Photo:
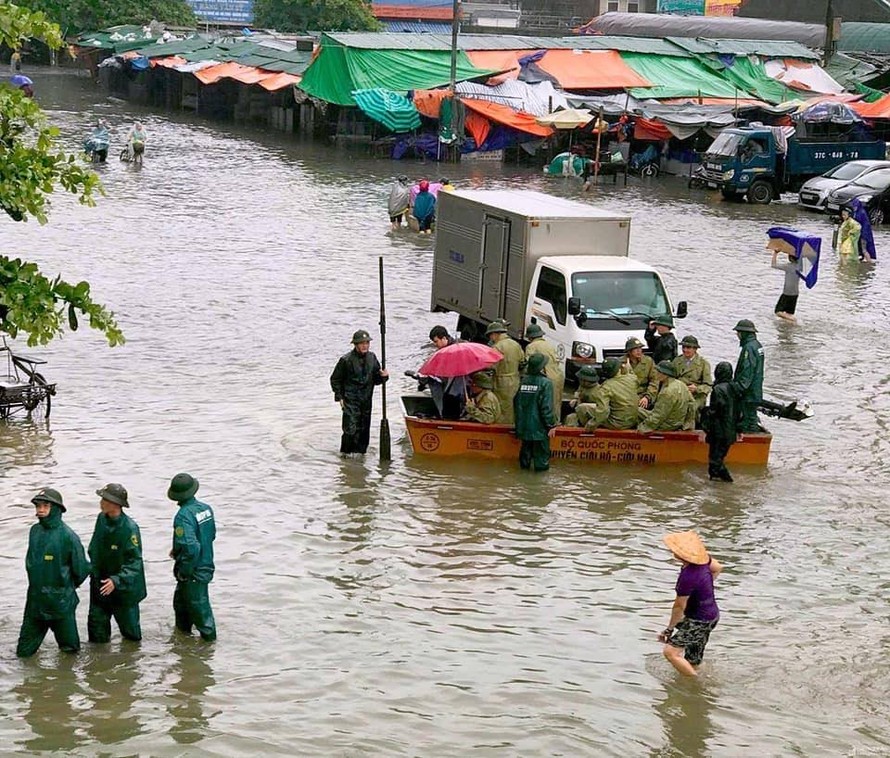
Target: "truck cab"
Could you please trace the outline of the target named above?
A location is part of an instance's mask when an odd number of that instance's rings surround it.
[[[770,129],[730,128],[722,130],[704,156],[705,182],[708,187],[720,189],[726,198],[744,195],[751,203],[766,204],[773,199],[776,181],[777,153],[775,138]]]

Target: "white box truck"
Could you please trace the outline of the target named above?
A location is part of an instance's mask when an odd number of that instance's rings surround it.
[[[680,302],[675,313],[660,275],[654,268],[628,258],[631,217],[596,209],[590,205],[531,191],[501,190],[439,192],[438,200],[431,306],[433,312],[458,312],[458,331],[463,339],[484,341],[485,326],[497,319],[508,321],[510,334],[520,339],[528,323],[537,322],[565,362],[566,376],[572,379],[580,367],[623,355],[628,336],[642,337],[650,318],[671,313],[678,318],[686,317],[686,302]]]

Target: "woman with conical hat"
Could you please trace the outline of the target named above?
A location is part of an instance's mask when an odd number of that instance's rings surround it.
[[[665,544],[682,566],[676,586],[676,597],[674,601],[668,626],[657,638],[664,644],[663,654],[679,673],[688,676],[698,676],[697,667],[701,664],[710,633],[718,623],[720,614],[714,594],[714,579],[722,570],[722,565],[709,555],[699,535],[694,530],[667,534],[663,539]]]

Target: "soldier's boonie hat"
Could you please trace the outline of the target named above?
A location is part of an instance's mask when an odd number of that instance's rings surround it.
[[[120,483],[110,483],[95,492],[104,500],[114,503],[122,507],[129,507],[127,490]]]
[[[541,373],[548,361],[548,357],[541,353],[535,353],[528,359],[527,366],[527,373],[532,374],[537,374]]]
[[[747,319],[740,319],[734,328],[734,331],[739,332],[745,332],[756,333],[756,328],[753,323],[753,322]]]
[[[696,337],[691,335],[686,335],[680,342],[681,346],[696,348],[700,348],[700,344]]]
[[[698,565],[707,564],[710,558],[704,544],[698,534],[693,531],[668,533],[662,538],[665,544],[673,554],[687,563]]]
[[[475,372],[471,377],[472,383],[477,387],[489,390],[493,388],[493,377],[491,372],[485,371]]]
[[[633,349],[645,347],[644,343],[639,339],[635,337],[631,337],[627,339],[624,350],[628,352]]]
[[[616,359],[608,359],[601,365],[601,373],[604,379],[609,379],[617,375],[620,368],[620,362]]]
[[[167,494],[168,498],[177,502],[182,502],[194,496],[199,487],[199,481],[188,473],[179,473],[172,478]]]
[[[582,382],[599,383],[599,373],[591,366],[584,366],[576,374],[577,379]]]
[[[544,336],[544,332],[541,326],[537,323],[530,323],[526,329],[525,334],[526,339],[535,339]]]
[[[673,328],[674,325],[672,316],[668,314],[659,316],[653,319],[654,324],[658,325],[662,325],[668,327]]]
[[[485,332],[486,336],[495,333],[507,333],[507,329],[505,325],[501,322],[496,321],[489,324]]]
[[[370,334],[364,330],[359,330],[354,333],[352,340],[352,344],[358,344],[364,342],[370,342],[371,338]]]
[[[40,503],[46,503],[55,504],[59,506],[64,513],[67,510],[63,502],[61,494],[56,490],[52,488],[42,488],[31,500],[32,504],[36,505]]]
[[[678,371],[671,361],[661,361],[655,367],[658,372],[669,377],[676,378],[678,375]]]

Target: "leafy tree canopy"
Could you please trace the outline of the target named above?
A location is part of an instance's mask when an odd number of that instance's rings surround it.
[[[78,197],[81,204],[94,205],[93,193],[101,191],[97,176],[79,160],[56,149],[55,142],[58,131],[49,125],[42,110],[22,92],[3,84],[0,88],[0,207],[10,219],[0,215],[0,223],[22,222],[34,217],[41,224],[46,223],[50,194],[59,186]],[[91,299],[88,282],[71,285],[58,278],[51,280],[40,273],[36,265],[0,254],[0,329],[15,337],[20,333],[27,335],[29,345],[45,344],[63,331],[66,321],[70,329],[77,329],[79,313],[86,317],[91,327],[102,331],[111,346],[123,343],[124,338],[111,312]],[[48,22],[44,13],[32,13],[11,4],[0,2],[0,42],[15,49],[26,39],[39,37],[55,48],[63,45],[58,27]]]
[[[254,0],[254,16],[256,25],[284,32],[304,32],[308,30],[335,31],[354,31],[379,30],[381,26],[371,13],[370,3],[363,0]]]
[[[66,36],[86,31],[93,31],[123,24],[146,24],[153,19],[170,25],[187,26],[194,26],[196,21],[193,11],[185,0],[21,0],[21,5],[29,10],[42,12],[52,21],[59,25]]]

